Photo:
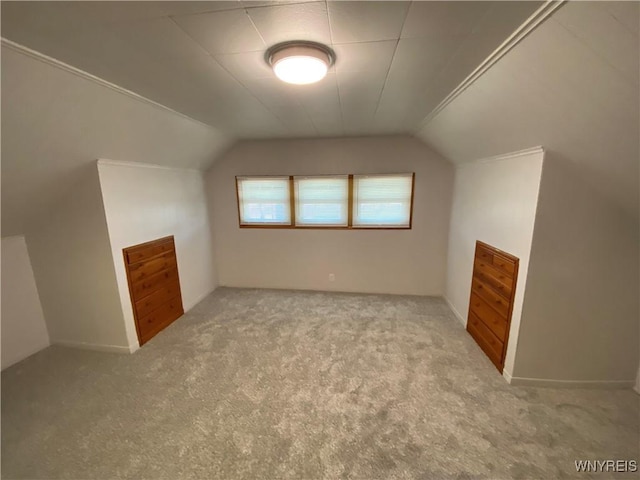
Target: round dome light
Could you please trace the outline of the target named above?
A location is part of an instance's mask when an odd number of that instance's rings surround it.
[[[304,42],[288,42],[271,47],[267,52],[266,57],[268,63],[273,69],[276,76],[284,82],[293,84],[302,85],[314,83],[319,81],[326,76],[329,68],[333,63],[335,57],[330,49],[323,45],[310,42]]]

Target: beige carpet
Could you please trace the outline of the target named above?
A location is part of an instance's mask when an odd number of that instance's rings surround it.
[[[434,298],[233,289],[221,288],[132,356],[52,347],[2,372],[2,478],[24,478],[305,479],[560,478],[590,478],[575,472],[575,459],[638,459],[640,397],[631,391],[562,390],[509,387],[440,299]]]

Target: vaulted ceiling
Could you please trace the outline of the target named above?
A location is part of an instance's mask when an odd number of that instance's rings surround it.
[[[424,117],[544,2],[451,2],[295,1],[143,2],[2,2],[2,36],[156,101],[237,138],[294,137],[414,133]],[[327,77],[317,85],[289,86],[276,79],[264,60],[265,49],[274,44],[290,40],[313,40],[333,47],[338,59]]]
[[[205,170],[237,139],[413,134],[453,162],[460,163],[540,145],[569,160],[578,176],[638,220],[640,179],[639,44],[640,2],[588,2],[546,3],[513,1],[410,1],[265,1],[178,2],[168,1],[118,2],[84,1],[74,2],[2,1],[2,235],[23,233],[25,224],[43,215],[98,157]],[[334,48],[338,59],[327,77],[318,84],[297,87],[279,82],[264,62],[264,51],[277,42],[296,39],[320,41]],[[472,73],[498,50],[506,54],[477,75]],[[510,49],[501,49],[516,31],[525,32]],[[554,9],[544,22],[536,23],[534,12]],[[143,101],[136,93],[158,103]]]

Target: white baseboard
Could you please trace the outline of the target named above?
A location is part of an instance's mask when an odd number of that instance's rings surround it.
[[[540,387],[563,388],[586,389],[628,389],[633,388],[635,384],[635,380],[620,381],[598,380],[562,380],[518,377],[514,377],[509,373],[503,370],[503,375],[509,384],[516,386],[529,386]]]
[[[58,345],[66,347],[74,348],[97,351],[106,352],[125,354],[133,353],[137,348],[132,350],[132,348],[128,346],[107,345],[86,343],[84,342],[78,342],[59,340],[52,340],[52,345]]]
[[[452,311],[455,317],[459,320],[462,325],[466,328],[467,321],[464,318],[457,310],[449,299],[444,295],[442,297]]]

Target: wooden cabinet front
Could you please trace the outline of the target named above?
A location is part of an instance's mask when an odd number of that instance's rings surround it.
[[[519,259],[490,245],[477,241],[476,246],[467,326],[467,330],[501,373],[502,373],[507,346],[518,271]]]
[[[139,342],[141,346],[178,318],[184,314],[182,302],[174,240],[173,235],[142,244],[123,249],[123,253],[129,288]]]

